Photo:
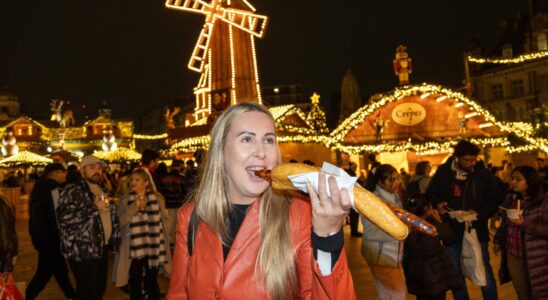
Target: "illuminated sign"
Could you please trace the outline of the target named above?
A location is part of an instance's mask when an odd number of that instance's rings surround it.
[[[425,108],[421,105],[413,102],[404,103],[397,106],[393,109],[391,115],[394,122],[400,125],[405,126],[413,126],[418,124],[422,122],[426,117],[426,112]]]

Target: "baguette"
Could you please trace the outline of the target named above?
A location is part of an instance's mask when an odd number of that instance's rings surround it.
[[[374,194],[366,190],[359,185],[355,185],[353,190],[354,194],[354,205],[359,214],[360,214],[368,219],[380,228],[396,239],[403,240],[408,234],[408,228],[394,213],[388,205]],[[298,163],[292,163],[288,164],[281,164],[275,167],[271,172],[270,177],[273,189],[282,190],[295,190],[294,186],[288,178],[288,176],[320,171],[320,168]],[[258,172],[258,176],[265,177]]]

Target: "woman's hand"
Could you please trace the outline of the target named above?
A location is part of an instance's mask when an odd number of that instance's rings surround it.
[[[312,208],[312,224],[314,232],[319,236],[326,236],[331,233],[335,233],[339,231],[351,208],[351,205],[349,193],[345,188],[341,189],[338,188],[335,178],[331,177],[328,179],[329,183],[329,187],[331,194],[331,198],[327,196],[326,181],[326,175],[323,171],[319,173],[318,188],[318,193],[316,193],[310,184],[307,184],[307,189],[311,200]]]

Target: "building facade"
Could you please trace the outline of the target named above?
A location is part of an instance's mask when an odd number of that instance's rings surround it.
[[[546,108],[548,101],[548,54],[548,15],[546,6],[539,1],[529,0],[530,16],[522,15],[512,18],[502,19],[499,24],[500,32],[499,40],[493,50],[489,51],[482,50],[478,43],[469,47],[465,52],[465,62],[468,75],[468,95],[475,99],[501,121],[519,122],[531,122],[535,109]],[[498,59],[473,59],[478,57]]]

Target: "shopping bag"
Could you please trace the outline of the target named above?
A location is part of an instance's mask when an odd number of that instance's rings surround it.
[[[23,296],[17,288],[14,282],[12,275],[8,273],[0,273],[0,300],[24,300]]]
[[[475,286],[485,286],[487,283],[484,263],[482,256],[481,246],[477,236],[476,230],[472,226],[470,222],[466,222],[464,235],[463,238],[461,258],[461,268],[464,276],[470,280]]]

